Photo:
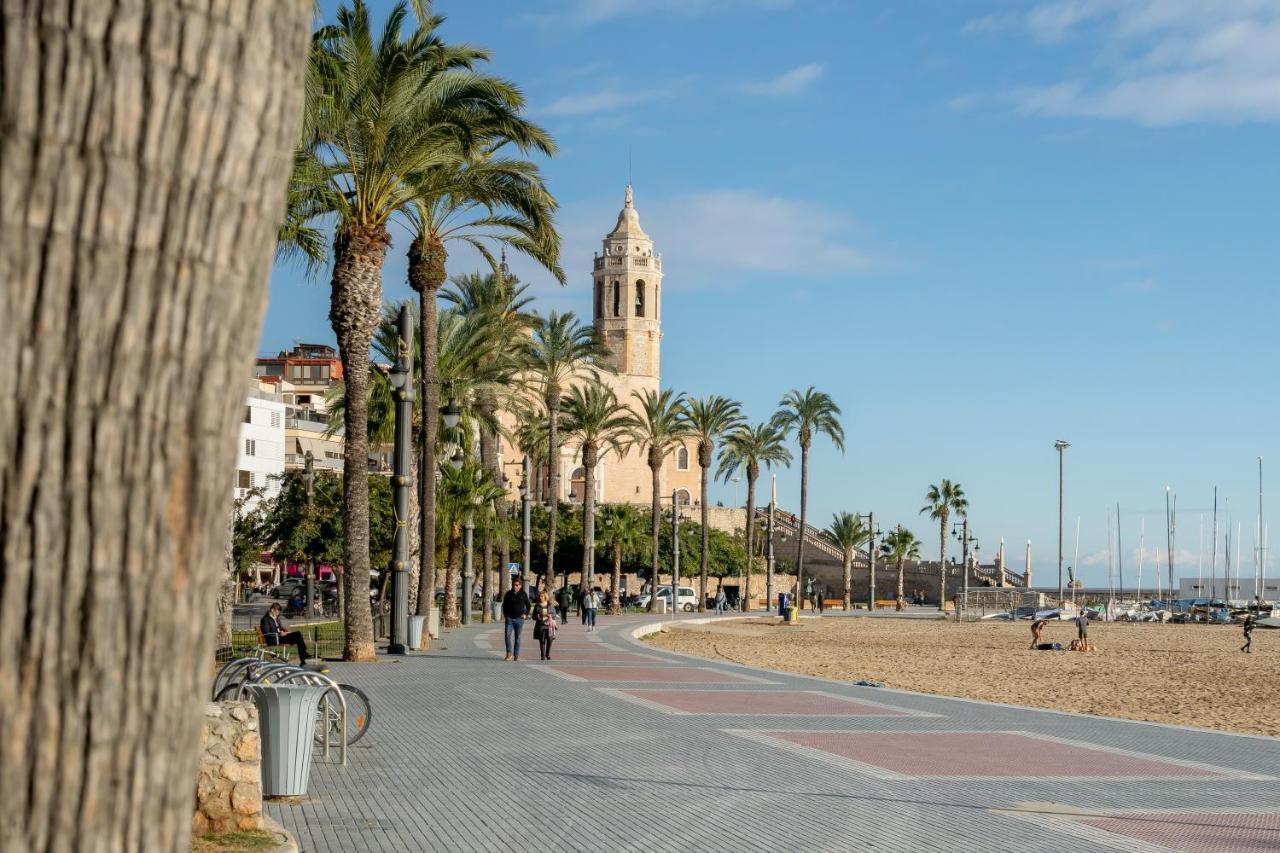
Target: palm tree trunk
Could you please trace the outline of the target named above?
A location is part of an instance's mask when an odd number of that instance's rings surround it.
[[[436,450],[439,428],[440,385],[438,367],[438,310],[436,295],[445,280],[446,253],[442,242],[436,240],[429,244],[420,234],[410,246],[408,254],[408,279],[419,298],[419,325],[421,337],[419,373],[422,427],[420,434],[418,485],[420,508],[419,537],[420,541],[417,614],[425,616],[434,605],[436,544]]]
[[[800,502],[800,520],[797,547],[797,567],[796,606],[803,609],[804,591],[804,549],[806,533],[807,507],[807,478],[809,446],[807,442],[801,441],[801,479]]]
[[[615,542],[614,547],[614,556],[612,580],[612,598],[610,608],[610,615],[621,615],[622,611],[620,600],[621,579],[623,550],[620,542]]]
[[[905,590],[904,579],[904,558],[900,555],[897,559],[897,591],[895,603],[895,609],[899,611],[904,609],[903,599]]]
[[[297,127],[311,3],[294,0],[213,11],[208,3],[155,2],[134,7],[10,2],[3,9],[3,135],[3,273],[0,295],[0,500],[0,784],[4,805],[0,846],[7,850],[188,850],[201,719],[209,683],[217,585],[223,575],[235,427],[244,408],[243,372],[256,345]],[[176,377],[201,377],[178,390]]]
[[[549,413],[548,446],[548,468],[549,508],[547,562],[548,586],[553,592],[555,577],[555,553],[557,541],[557,533],[559,498],[559,448],[558,417],[560,405],[560,388],[553,386],[548,390],[545,402]],[[563,579],[566,588],[568,583],[568,573],[567,568]]]
[[[595,557],[595,540],[594,519],[595,507],[594,484],[594,475],[595,463],[588,463],[588,454],[584,448],[584,489],[583,512],[583,551],[582,578],[581,585],[583,589],[591,589]]]
[[[709,533],[708,529],[709,513],[707,502],[708,482],[708,468],[700,465],[701,533],[701,543],[700,593],[698,605],[698,612],[705,612],[708,589],[709,557]]]
[[[489,604],[493,591],[491,584],[493,578],[494,560],[493,536],[489,529],[483,533],[482,546],[483,605],[481,617],[482,625],[492,622],[492,609]],[[480,427],[480,448],[482,464],[490,471],[495,483],[500,485],[502,481],[501,466],[498,459],[496,434],[482,423]],[[479,405],[480,410],[487,416],[492,416],[495,406],[489,394],[485,394]]]
[[[348,612],[345,627],[344,660],[369,661],[376,659],[372,615],[369,605],[370,572],[367,409],[369,373],[369,352],[372,338],[381,317],[381,271],[389,238],[384,227],[362,230],[346,226],[335,237],[330,317],[339,345],[344,385],[344,460],[343,481],[344,561]]]
[[[940,531],[940,564],[939,611],[945,612],[946,592],[946,565],[945,556],[946,548],[948,515],[944,512],[941,518]]]
[[[460,625],[460,620],[458,612],[458,598],[456,589],[458,581],[459,567],[459,556],[461,549],[461,524],[452,524],[447,545],[447,556],[444,582],[443,625],[447,627],[456,627]]]
[[[652,481],[652,499],[651,503],[652,517],[650,597],[647,611],[656,613],[658,594],[660,515],[660,467],[650,462]],[[673,599],[672,603],[673,613],[677,601]]]
[[[844,585],[843,604],[843,608],[846,612],[852,609],[852,577],[851,573],[852,559],[852,553],[846,552],[843,556],[843,579]]]
[[[747,469],[747,481],[748,485],[746,511],[746,546],[747,562],[744,580],[744,589],[740,591],[742,612],[748,612],[751,608],[751,575],[754,558],[754,532],[755,528],[754,513],[755,509],[754,490],[758,472],[753,473],[750,465]],[[766,601],[766,610],[769,605]]]

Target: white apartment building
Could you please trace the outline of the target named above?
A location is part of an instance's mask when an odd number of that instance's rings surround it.
[[[238,437],[236,474],[234,497],[240,499],[247,497],[253,489],[262,489],[262,497],[272,497],[280,491],[280,480],[285,470],[285,441],[286,405],[276,385],[255,380],[249,380],[246,402]]]

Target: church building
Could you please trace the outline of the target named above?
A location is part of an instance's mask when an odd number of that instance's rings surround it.
[[[661,316],[663,270],[661,256],[654,251],[654,242],[643,230],[633,199],[632,186],[626,186],[625,200],[614,227],[603,239],[602,253],[594,256],[592,281],[593,305],[592,322],[610,353],[608,362],[615,372],[601,374],[602,381],[613,389],[620,403],[637,410],[641,404],[634,394],[660,390]],[[651,473],[642,450],[633,447],[622,459],[612,452],[603,455],[595,473],[597,503],[651,504]],[[700,499],[696,443],[691,441],[669,454],[660,473],[660,492],[665,498],[678,491],[681,504],[691,506]],[[570,439],[561,447],[560,471],[561,501],[581,504],[585,485],[579,446]]]

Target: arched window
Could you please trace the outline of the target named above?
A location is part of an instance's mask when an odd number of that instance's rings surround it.
[[[689,470],[690,464],[690,453],[687,447],[682,446],[676,452],[677,470]]]
[[[597,319],[603,318],[604,290],[604,283],[601,281],[596,284],[594,296],[594,309],[593,316]]]
[[[645,282],[639,279],[636,283],[635,317],[645,317]]]
[[[615,280],[612,284],[612,314],[615,318],[620,316],[620,289],[619,282]]]
[[[585,468],[579,467],[572,472],[570,479],[570,501],[574,503],[582,503],[585,495]]]
[[[686,489],[680,489],[676,491],[676,498],[680,506],[691,506],[691,497],[690,492]]]

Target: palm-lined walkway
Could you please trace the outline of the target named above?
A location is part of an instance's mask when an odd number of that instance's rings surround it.
[[[319,764],[313,774],[309,802],[271,808],[308,850],[738,851],[743,850],[1255,850],[1280,839],[1280,792],[1271,777],[1280,763],[1280,741],[996,706],[860,687],[691,659],[648,649],[628,637],[645,620],[628,616],[591,635],[572,623],[562,629],[551,664],[503,662],[500,633],[491,625],[450,631],[445,650],[396,662],[334,666],[341,678],[362,685],[374,699],[376,728],[355,748],[348,768]]]

